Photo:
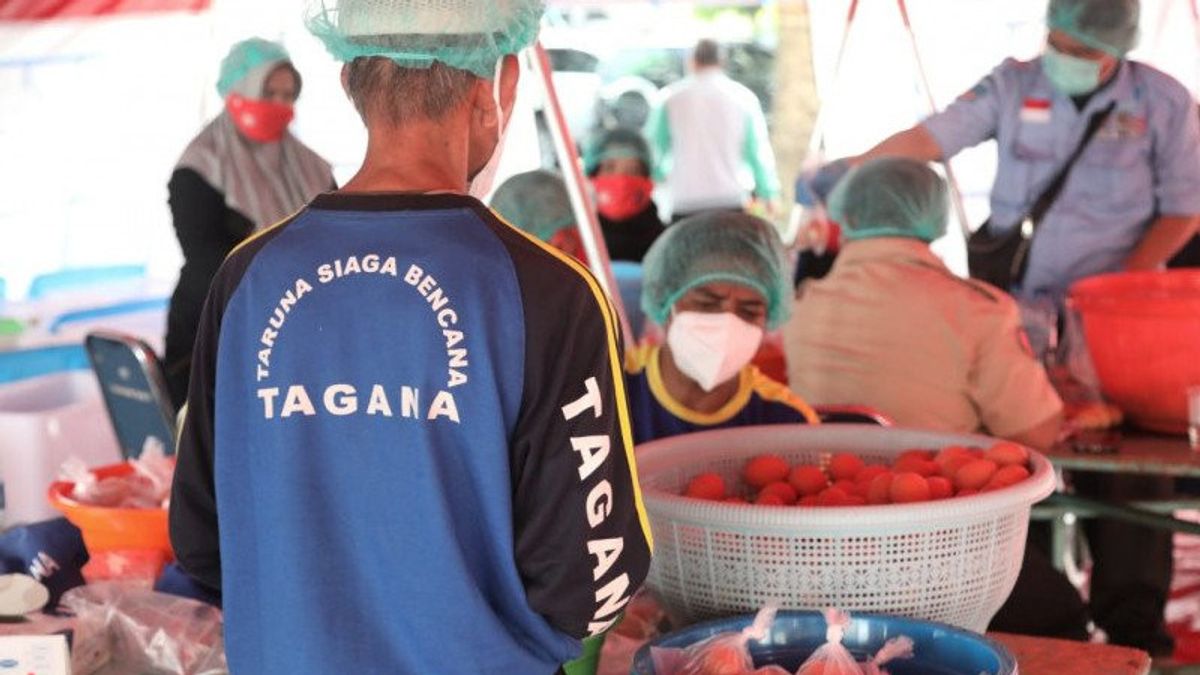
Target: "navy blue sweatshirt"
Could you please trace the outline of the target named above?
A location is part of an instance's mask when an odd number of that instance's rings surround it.
[[[224,593],[226,647],[232,672],[259,675],[315,673],[550,673],[579,653],[580,639],[610,626],[646,575],[652,546],[636,480],[622,374],[619,333],[611,306],[586,268],[511,228],[473,198],[451,195],[325,194],[296,216],[244,243],[229,256],[214,281],[201,319],[171,504],[171,538],[179,562],[194,578]]]

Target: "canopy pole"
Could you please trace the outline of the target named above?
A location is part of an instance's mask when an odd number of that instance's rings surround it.
[[[908,14],[906,0],[897,0],[897,4],[905,28],[908,34],[913,52],[915,62],[927,99],[930,112],[934,114],[938,111],[929,82],[923,60],[920,54],[917,39]],[[950,158],[944,158],[943,163],[950,189],[952,200],[964,239],[964,244],[970,237],[972,231],[968,222],[961,189],[951,166]]]
[[[576,223],[588,260],[589,267],[609,297],[617,315],[625,349],[629,351],[634,345],[634,338],[612,269],[611,261],[590,194],[587,189],[578,154],[572,139],[553,83],[550,63],[544,47],[539,41],[529,51],[529,61],[543,89],[545,110],[549,129],[576,219]]]

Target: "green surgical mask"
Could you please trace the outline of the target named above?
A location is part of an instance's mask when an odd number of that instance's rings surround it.
[[[1048,45],[1042,57],[1042,65],[1044,73],[1057,90],[1068,96],[1081,96],[1094,91],[1100,86],[1101,64],[1095,61],[1065,54]]]

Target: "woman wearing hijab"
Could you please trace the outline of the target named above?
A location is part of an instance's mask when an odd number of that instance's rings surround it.
[[[226,108],[189,143],[167,184],[174,226],[185,259],[170,303],[166,340],[165,371],[172,399],[177,407],[186,399],[193,343],[205,297],[212,279],[225,257],[245,238],[289,216],[322,191],[335,187],[330,165],[287,131],[301,87],[301,78],[282,45],[253,37],[234,45],[222,63],[217,87]]]
[[[585,153],[585,168],[595,192],[600,223],[610,257],[614,260],[641,262],[651,246],[664,231],[664,227],[658,215],[658,208],[652,198],[654,184],[651,178],[651,155],[649,145],[638,131],[622,128],[599,132]]]

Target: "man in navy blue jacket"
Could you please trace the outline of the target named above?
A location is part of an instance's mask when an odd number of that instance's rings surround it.
[[[344,62],[343,83],[369,130],[367,157],[359,173],[338,192],[321,195],[297,214],[246,242],[229,256],[210,290],[199,332],[170,512],[172,542],[181,565],[198,581],[223,592],[228,660],[234,673],[551,673],[579,654],[580,640],[608,628],[645,577],[652,547],[634,470],[617,325],[610,304],[587,269],[504,223],[472,196],[483,191],[515,94],[519,69],[514,54],[536,36],[541,1],[342,2],[339,15],[312,17],[309,25]],[[443,23],[450,6],[470,7],[452,25]]]

